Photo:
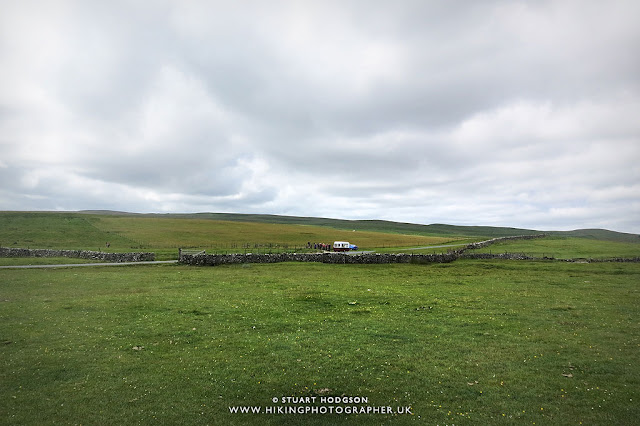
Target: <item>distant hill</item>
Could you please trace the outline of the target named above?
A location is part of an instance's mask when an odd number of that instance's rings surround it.
[[[625,242],[640,243],[640,235],[612,231],[604,229],[577,229],[579,230],[567,231],[552,231],[547,233],[551,235],[557,235],[567,237],[587,238],[592,239],[599,240],[612,241]]]
[[[528,235],[544,233],[561,237],[573,237],[612,241],[631,242],[640,242],[640,236],[633,234],[623,233],[601,229],[582,229],[570,231],[545,231],[508,227],[476,226],[462,226],[442,224],[433,224],[427,225],[379,220],[353,220],[262,214],[214,213],[164,214],[144,214],[96,210],[94,211],[81,211],[80,213],[103,215],[127,215],[195,219],[205,219],[229,221],[297,225],[327,226],[337,229],[394,233],[409,235],[460,237],[483,237],[492,238],[517,235]]]

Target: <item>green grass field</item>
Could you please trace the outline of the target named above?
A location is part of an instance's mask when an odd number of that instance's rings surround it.
[[[505,261],[461,261],[450,264],[422,265],[358,265],[288,264],[211,267],[162,266],[0,271],[0,349],[1,353],[0,408],[3,424],[156,424],[368,424],[425,422],[429,424],[634,424],[640,414],[640,367],[636,360],[640,344],[639,305],[639,264],[575,264]],[[323,395],[368,397],[370,406],[412,407],[413,415],[230,414],[228,406],[284,406],[270,402],[273,398]]]
[[[485,248],[475,250],[472,252],[487,253],[524,253],[534,257],[552,257],[560,259],[590,258],[595,259],[599,259],[617,257],[627,258],[640,257],[640,243],[636,242],[623,242],[617,241],[597,240],[585,238],[549,236],[542,239],[505,241],[493,244]]]
[[[145,240],[147,246],[152,248],[179,247],[189,247],[204,248],[208,247],[229,249],[234,242],[240,249],[244,245],[269,244],[282,246],[303,247],[309,242],[318,242],[331,243],[335,240],[356,241],[361,248],[392,246],[430,244],[438,244],[456,240],[448,237],[409,235],[368,231],[350,231],[318,226],[312,226],[224,221],[201,219],[147,218],[123,217],[103,217],[95,226],[121,234],[135,240]]]
[[[101,263],[101,261],[93,259],[70,258],[68,257],[50,258],[34,257],[20,258],[14,257],[12,258],[0,258],[0,266],[36,265],[47,265],[70,264],[97,263]]]
[[[100,216],[84,215],[73,213],[22,212],[0,212],[0,246],[7,247],[34,248],[46,248],[76,250],[105,250],[105,243],[110,241],[113,251],[129,251],[141,248],[141,243],[133,240],[125,235],[120,235],[108,229],[100,229],[97,225],[100,221]]]
[[[154,251],[158,260],[175,259],[178,255],[178,248],[190,248],[205,249],[209,252],[223,252],[299,250],[306,246],[307,242],[331,244],[335,240],[351,241],[366,249],[444,244],[457,241],[460,237],[392,233],[384,231],[349,230],[332,228],[327,226],[225,221],[203,218],[199,215],[185,218],[171,216],[117,215],[97,215],[73,213],[40,213],[0,212],[0,247],[77,249],[98,250],[114,252],[143,251]],[[105,248],[106,242],[110,243],[109,249]]]
[[[318,424],[636,424],[639,416],[640,265],[636,263],[577,264],[554,262],[460,260],[449,264],[411,265],[336,265],[292,263],[194,267],[171,265],[0,270],[0,424],[38,425],[43,424]],[[311,221],[309,226],[286,222],[282,217],[269,217],[273,223],[234,220],[222,222],[218,216],[177,217],[63,213],[0,213],[0,246],[104,250],[103,243],[111,242],[110,251],[150,250],[162,259],[174,257],[179,246],[231,248],[243,243],[302,244],[345,239],[384,251],[478,240],[510,232],[509,228],[470,227],[466,237],[461,228],[442,225],[443,235],[402,234],[424,228],[378,221],[358,221],[363,228],[332,229],[325,220]],[[586,230],[533,240],[505,242],[482,250],[497,253],[508,251],[565,258],[637,257],[639,244],[630,236],[599,230]],[[368,397],[365,407],[411,407],[412,414],[276,414],[285,397],[315,397],[318,402],[301,404],[312,408],[355,405],[320,403],[320,397]],[[0,265],[80,262],[76,259],[0,259]],[[261,408],[262,414],[231,413],[229,406]]]

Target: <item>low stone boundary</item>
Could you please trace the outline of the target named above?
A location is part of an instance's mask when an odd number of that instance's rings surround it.
[[[544,238],[545,234],[537,235],[529,235],[502,237],[467,245],[460,249],[451,251],[445,254],[403,254],[373,253],[351,254],[327,252],[319,253],[290,253],[268,254],[208,254],[204,253],[194,254],[189,254],[182,250],[179,251],[179,263],[198,266],[211,266],[227,264],[298,262],[314,262],[336,264],[382,264],[405,263],[447,263],[457,260],[467,250],[481,248],[500,241],[522,239]]]
[[[474,253],[468,254],[466,253],[459,256],[460,259],[491,259],[514,260],[555,261],[559,261],[573,263],[590,263],[613,262],[631,263],[636,262],[634,263],[640,262],[640,257],[624,258],[583,258],[563,259],[559,259],[552,257],[535,257],[527,255],[523,253],[503,253],[499,254],[481,253]]]
[[[556,259],[546,257],[542,258],[537,258],[521,253],[503,253],[499,254],[481,253],[464,253],[459,256],[460,259],[491,259],[514,260],[554,260]]]
[[[520,253],[504,253],[500,254],[480,253],[466,253],[467,250],[472,250],[486,247],[497,242],[510,240],[544,238],[546,234],[536,234],[495,238],[485,241],[469,244],[460,249],[451,251],[445,254],[405,254],[373,253],[351,254],[327,252],[319,253],[293,253],[259,254],[248,253],[244,254],[208,254],[204,253],[190,254],[180,250],[179,263],[197,266],[212,266],[228,264],[267,263],[294,262],[313,262],[333,264],[386,264],[409,263],[421,264],[432,263],[448,263],[460,259],[494,259],[517,260],[557,260],[549,257],[537,258]],[[592,259],[582,259],[560,260],[574,262],[639,262],[640,258],[630,259],[608,259],[604,260]]]
[[[484,241],[475,243],[471,243],[464,247],[461,251],[477,249],[486,247],[492,244],[499,242],[513,240],[524,240],[542,238],[546,237],[546,234],[534,234],[532,235],[527,235],[511,236],[494,238],[489,240]]]
[[[124,262],[151,261],[155,261],[155,253],[144,252],[134,253],[110,253],[94,251],[78,250],[35,249],[10,248],[0,247],[0,257],[41,257],[45,258],[58,257],[62,257],[86,259],[117,263]]]
[[[590,258],[586,259],[585,258],[573,259],[557,259],[562,260],[567,262],[580,263],[600,263],[609,262],[632,263],[636,263],[640,262],[640,257],[635,257],[631,258],[614,258],[594,259]]]
[[[411,264],[448,263],[460,259],[483,259],[547,261],[559,261],[577,263],[615,262],[640,262],[640,258],[580,259],[557,259],[550,257],[534,257],[521,253],[503,253],[499,254],[481,253],[462,254],[453,252],[444,254],[387,254],[371,253],[352,255],[341,253],[306,253],[302,254],[292,253],[270,254],[208,254],[192,255],[184,254],[179,261],[179,263],[196,266],[213,266],[229,264],[266,263],[295,262],[314,262],[330,264]]]
[[[301,262],[313,262],[335,264],[380,264],[403,263],[443,263],[452,262],[459,257],[455,253],[442,254],[388,254],[370,253],[351,255],[343,253],[291,253],[269,254],[256,254],[248,253],[246,254],[205,254],[195,255],[183,254],[180,259],[180,263],[201,266],[213,266],[227,264],[262,263]]]

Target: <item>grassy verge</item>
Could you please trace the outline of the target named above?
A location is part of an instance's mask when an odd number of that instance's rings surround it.
[[[395,247],[390,247],[376,248],[375,251],[381,253],[396,253],[419,254],[429,254],[446,253],[451,250],[457,250],[463,248],[464,246],[473,242],[477,242],[486,240],[486,238],[465,239],[459,238],[461,239],[454,239],[429,246],[419,246]]]
[[[0,266],[30,265],[46,265],[69,264],[97,263],[101,263],[101,260],[90,259],[86,259],[62,257],[49,258],[29,257],[27,258],[0,258]]]
[[[285,264],[193,268],[182,266],[139,266],[114,269],[0,270],[0,422],[7,424],[83,423],[88,424],[162,423],[167,424],[368,424],[425,422],[429,424],[634,424],[640,414],[640,365],[636,362],[639,345],[640,264],[575,264],[503,261],[459,261],[452,264],[416,265],[357,265]],[[412,407],[413,414],[305,415],[230,414],[229,406],[284,406],[272,397],[367,396],[370,406]]]

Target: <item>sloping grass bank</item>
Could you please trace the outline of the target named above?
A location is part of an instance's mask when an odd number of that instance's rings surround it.
[[[640,257],[640,243],[634,242],[628,242],[597,240],[586,238],[569,238],[553,236],[549,236],[540,239],[501,241],[484,248],[471,251],[469,253],[523,253],[529,256],[541,258],[545,256],[560,259],[592,258],[596,259],[617,258],[629,258]]]

